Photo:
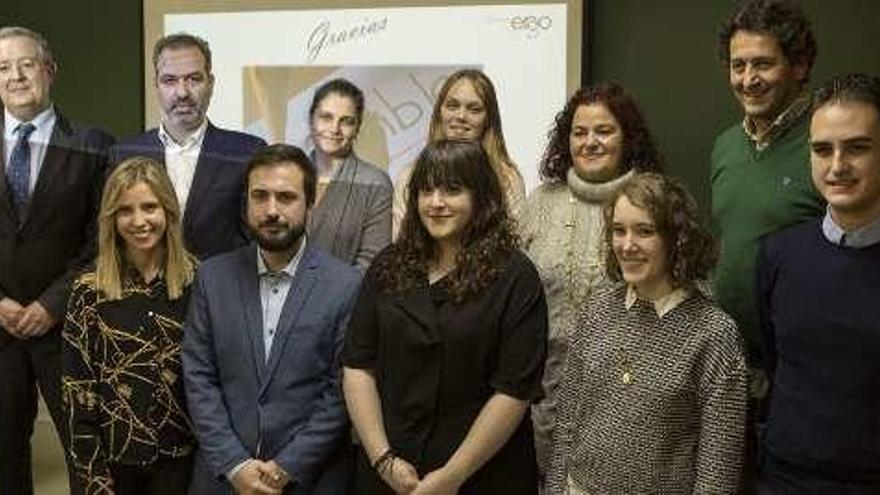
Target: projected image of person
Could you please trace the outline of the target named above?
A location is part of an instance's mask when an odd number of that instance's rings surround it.
[[[425,147],[415,164],[406,194],[408,208],[397,240],[378,257],[368,271],[352,316],[343,353],[345,397],[349,412],[364,448],[357,461],[357,494],[388,493],[532,494],[537,492],[537,472],[531,423],[527,413],[529,403],[539,395],[546,343],[546,304],[538,272],[517,246],[516,235],[505,205],[500,185],[484,150],[473,142],[440,141]]]
[[[475,142],[480,144],[487,155],[502,190],[504,202],[512,219],[518,220],[523,207],[525,195],[525,188],[522,176],[508,154],[503,134],[499,109],[494,85],[484,73],[475,69],[462,69],[450,75],[443,84],[435,101],[429,129],[428,142],[432,143],[444,140],[454,140]],[[408,168],[397,179],[394,198],[394,233],[395,239],[407,210],[406,190],[412,168]]]
[[[550,321],[547,363],[544,376],[544,399],[532,409],[539,465],[542,471],[546,470],[548,450],[552,432],[556,394],[560,374],[565,362],[568,333],[575,325],[578,311],[595,285],[603,279],[603,204],[637,172],[660,170],[660,159],[645,122],[635,102],[618,83],[605,83],[577,90],[556,117],[540,167],[542,184],[530,194],[524,210],[521,233],[524,248],[538,268],[547,294]]]
[[[194,259],[184,250],[181,229],[181,217],[174,189],[162,166],[149,158],[134,157],[124,161],[109,175],[98,215],[98,255],[93,268],[80,276],[73,285],[63,329],[62,359],[63,363],[62,388],[68,409],[74,469],[86,493],[149,494],[185,493],[190,479],[196,442],[185,407],[180,352],[184,319],[194,272]]]
[[[699,217],[697,203],[677,180],[653,173],[637,174],[613,195],[604,212],[607,275],[613,282],[594,288],[570,338],[570,348],[558,395],[558,415],[553,434],[547,488],[551,494],[614,493],[737,493],[744,446],[747,376],[743,344],[732,319],[694,286],[706,278],[717,257],[715,243]]]
[[[391,212],[393,187],[387,174],[377,167],[360,159],[352,149],[364,117],[364,95],[358,87],[344,79],[332,79],[317,89],[309,110],[311,138],[315,148],[312,157],[317,170],[316,200],[308,226],[309,239],[343,261],[365,270],[377,253],[391,242]]]

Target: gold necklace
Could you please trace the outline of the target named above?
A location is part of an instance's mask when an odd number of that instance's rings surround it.
[[[634,372],[634,367],[632,361],[629,356],[628,352],[624,350],[620,352],[622,353],[620,368],[621,369],[619,378],[622,384],[629,386],[633,383],[635,379]]]

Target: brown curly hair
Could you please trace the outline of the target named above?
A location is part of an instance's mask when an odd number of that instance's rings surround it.
[[[420,190],[465,188],[472,196],[472,215],[462,235],[461,245],[456,257],[455,267],[447,277],[448,289],[455,303],[461,303],[485,290],[499,275],[511,253],[517,248],[518,242],[513,223],[509,218],[499,182],[489,163],[487,155],[479,144],[459,141],[441,141],[426,145],[416,161],[407,191],[407,212],[402,222],[399,236],[385,254],[374,261],[375,283],[380,292],[396,295],[427,285],[428,265],[438,257],[437,244],[421,221],[418,204]]]
[[[620,176],[634,168],[637,172],[660,172],[662,168],[662,159],[654,144],[646,123],[632,97],[616,82],[608,82],[578,89],[570,98],[563,109],[555,117],[555,122],[548,135],[548,144],[541,161],[539,172],[542,180],[549,182],[564,182],[568,171],[573,165],[570,148],[570,137],[574,115],[579,107],[583,105],[600,104],[605,106],[618,122],[623,133],[623,151],[619,171]]]
[[[703,222],[698,205],[681,181],[672,177],[654,173],[637,174],[616,192],[604,209],[605,226],[604,231],[606,251],[606,271],[611,280],[622,281],[621,268],[611,248],[614,209],[619,199],[624,196],[635,206],[646,210],[653,221],[666,247],[670,282],[673,288],[692,286],[696,282],[707,278],[718,257],[717,243]]]

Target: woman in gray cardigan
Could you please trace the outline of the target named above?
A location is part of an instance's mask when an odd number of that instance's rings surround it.
[[[375,166],[358,158],[353,150],[353,144],[358,134],[363,115],[364,97],[360,89],[346,79],[334,79],[317,88],[309,111],[311,138],[314,144],[313,160],[316,167],[318,180],[316,199],[307,228],[309,240],[338,258],[365,271],[377,253],[391,242],[391,211],[393,186],[386,172]]]
[[[547,296],[550,326],[547,361],[543,380],[544,398],[532,411],[539,465],[542,472],[546,470],[549,445],[554,424],[557,390],[568,347],[568,336],[577,316],[593,287],[601,281],[604,270],[601,235],[603,227],[602,209],[606,201],[637,172],[660,170],[660,159],[644,120],[633,99],[618,84],[606,83],[580,89],[573,94],[562,111],[557,114],[540,168],[543,183],[528,197],[521,224],[523,247],[539,270]]]

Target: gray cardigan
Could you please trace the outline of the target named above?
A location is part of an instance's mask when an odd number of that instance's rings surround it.
[[[393,187],[387,173],[375,166],[360,159],[353,152],[344,163],[328,186],[320,203],[312,209],[307,229],[309,240],[348,264],[357,266],[363,273],[377,253],[391,242],[391,211]]]

